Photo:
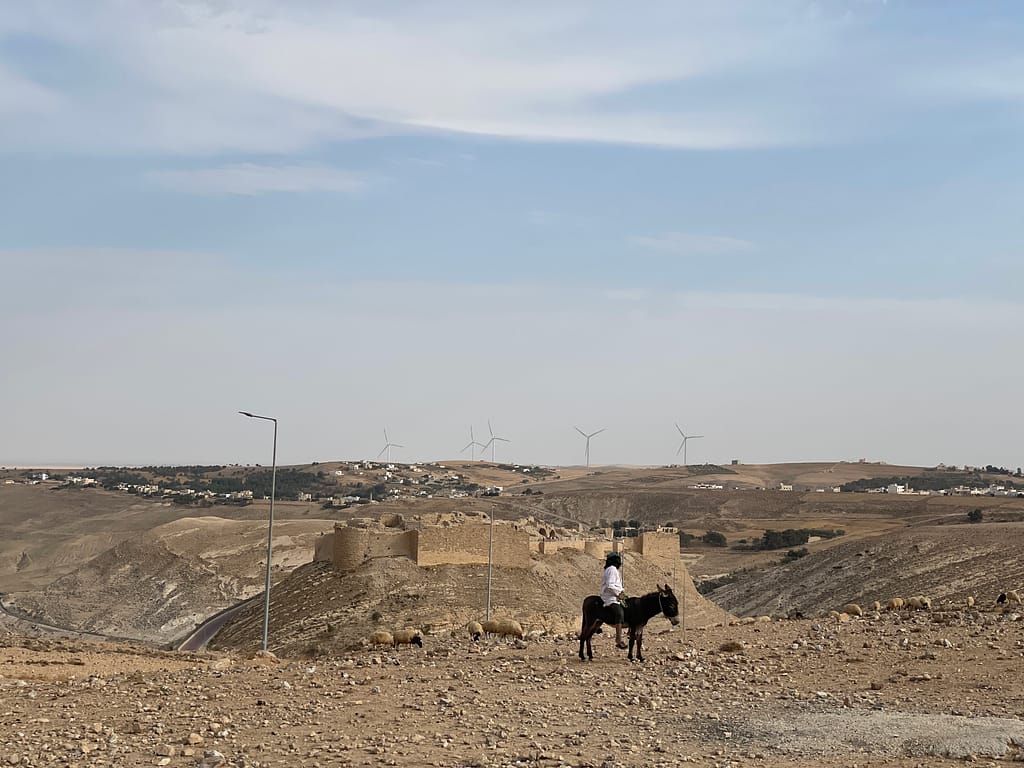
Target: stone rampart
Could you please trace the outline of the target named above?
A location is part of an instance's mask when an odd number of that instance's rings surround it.
[[[679,558],[679,539],[677,534],[665,532],[646,532],[637,537],[637,550],[644,558],[665,563],[677,562]]]
[[[382,557],[407,557],[416,560],[417,531],[392,532],[372,528],[352,527],[336,523],[334,535],[334,555],[333,560],[335,567],[344,570],[354,569],[367,560]]]
[[[570,549],[578,551],[585,551],[585,544],[584,540],[578,539],[546,539],[539,542],[539,552],[542,554],[552,554],[564,549]]]
[[[421,566],[452,564],[486,564],[488,560],[490,525],[486,523],[464,523],[456,526],[430,526],[418,531],[419,539],[415,561]],[[530,564],[529,534],[509,524],[494,522],[493,564],[502,567],[527,568]]]
[[[584,547],[584,553],[598,559],[604,559],[608,553],[612,551],[612,542],[599,540],[586,540]]]
[[[407,530],[384,527],[374,521],[359,520],[349,524],[336,523],[334,533],[321,538],[316,547],[315,560],[332,560],[336,568],[350,571],[370,559],[386,557],[407,557],[420,566],[451,565],[482,565],[487,563],[492,526],[488,522],[464,521],[454,524],[446,520],[439,525],[413,523],[419,527]],[[547,555],[566,549],[582,552],[597,559],[603,559],[609,551],[627,552],[660,562],[666,566],[679,560],[678,535],[666,532],[648,532],[636,537],[617,541],[572,539],[544,539],[531,541],[529,533],[515,524],[495,521],[493,528],[493,546],[494,564],[501,567],[528,568],[531,562],[531,552]]]

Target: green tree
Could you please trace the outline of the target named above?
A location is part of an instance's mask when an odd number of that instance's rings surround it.
[[[725,535],[717,531],[707,531],[702,538],[702,541],[710,546],[723,547],[727,546],[727,539]]]
[[[983,521],[983,509],[977,508],[967,513],[967,518],[970,523],[977,523]]]

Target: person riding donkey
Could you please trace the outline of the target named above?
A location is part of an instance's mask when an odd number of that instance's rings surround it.
[[[627,598],[624,588],[622,577],[622,559],[620,553],[612,551],[607,555],[605,565],[600,596],[608,614],[607,623],[614,624],[616,631],[616,647],[620,649],[626,649],[627,645],[622,638],[622,626],[625,621],[624,604]]]

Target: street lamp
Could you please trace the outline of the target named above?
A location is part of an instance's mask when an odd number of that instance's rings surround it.
[[[272,488],[271,493],[267,543],[265,589],[264,612],[262,638],[262,649],[265,653],[268,648],[269,612],[270,604],[271,582],[272,542],[272,532],[274,517],[274,506],[276,487],[276,452],[277,430],[277,419],[272,417],[253,414],[249,412],[239,411],[241,415],[252,418],[272,421],[274,425],[272,463]]]
[[[494,516],[494,509],[492,505],[489,515],[490,520],[489,533],[488,563],[487,574],[487,592],[486,601],[485,620],[490,620],[491,600],[491,592],[493,557]]]

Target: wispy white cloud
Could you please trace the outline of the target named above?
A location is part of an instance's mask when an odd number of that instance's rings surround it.
[[[273,193],[331,192],[354,194],[362,192],[370,185],[371,179],[367,175],[336,168],[320,166],[277,166],[246,163],[209,168],[155,171],[149,177],[160,184],[181,191],[203,195],[242,195],[249,196]]]
[[[724,255],[734,255],[751,253],[757,250],[756,244],[750,241],[731,237],[718,236],[681,232],[670,232],[659,235],[651,236],[635,236],[628,238],[628,243],[637,247],[683,256]]]
[[[18,26],[105,64],[99,71],[125,72],[124,82],[104,84],[124,89],[122,108],[113,116],[88,99],[79,99],[66,125],[86,124],[93,140],[124,133],[102,149],[153,149],[194,153],[227,150],[278,152],[354,136],[429,131],[461,132],[520,138],[648,144],[702,148],[745,147],[802,142],[810,138],[802,117],[744,99],[723,101],[721,88],[684,98],[648,92],[710,77],[755,71],[758,61],[791,68],[817,56],[838,28],[832,19],[807,15],[803,0],[778,0],[770,5],[744,0],[727,9],[701,2],[650,3],[642,14],[610,4],[582,2],[485,5],[456,1],[438,4],[386,4],[360,9],[311,2],[234,4],[194,2],[131,5],[105,0],[84,6],[65,0],[52,0],[52,13],[24,13]],[[0,138],[23,143],[41,141],[38,133],[0,133]]]

